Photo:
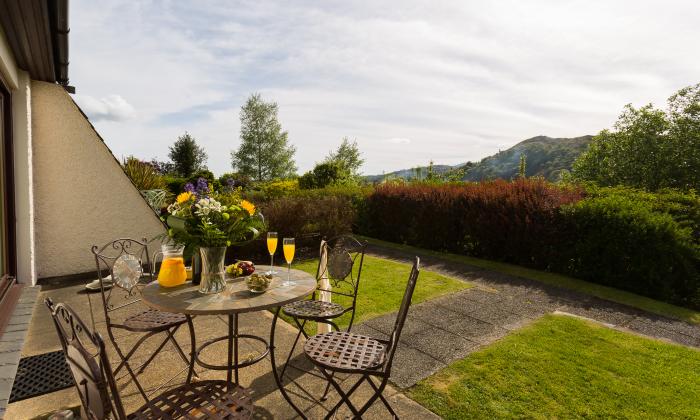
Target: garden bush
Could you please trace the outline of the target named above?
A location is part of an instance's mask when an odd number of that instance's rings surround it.
[[[162,177],[165,183],[167,188],[171,193],[176,195],[184,191],[184,185],[188,182],[187,178],[180,177],[176,176],[167,175]]]
[[[511,182],[501,181],[478,183],[381,185],[368,195],[364,206],[355,206],[358,216],[357,227],[361,233],[381,239],[436,250],[468,255],[554,271],[690,307],[700,307],[700,254],[699,250],[700,202],[696,194],[669,190],[652,193],[626,188],[591,188],[587,191],[580,187],[555,185],[539,179],[524,179]]]
[[[364,221],[361,231],[371,236],[395,242],[404,243],[435,250],[466,254],[541,268],[549,268],[553,261],[552,255],[562,242],[557,220],[560,216],[558,210],[560,206],[578,201],[584,196],[582,190],[575,188],[559,187],[542,180],[519,180],[512,182],[498,180],[484,183],[435,184],[423,183],[380,186],[369,196],[363,213]]]
[[[684,226],[669,212],[660,211],[678,210],[666,196],[653,198],[637,193],[625,194],[607,192],[562,208],[563,221],[567,225],[569,246],[563,248],[560,259],[569,261],[565,271],[575,277],[691,307],[700,307],[700,253],[691,226]]]

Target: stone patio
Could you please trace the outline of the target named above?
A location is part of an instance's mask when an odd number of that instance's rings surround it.
[[[64,302],[72,306],[88,324],[90,319],[87,297],[82,291],[82,283],[59,288],[46,287],[40,292],[33,310],[32,321],[22,352],[23,357],[59,350],[60,346],[49,312],[43,302],[44,297],[50,297],[56,302]],[[241,384],[252,390],[257,418],[269,418],[284,419],[296,417],[294,412],[282,397],[278,390],[272,375],[269,358],[257,364],[241,370]],[[5,419],[31,419],[60,409],[80,406],[78,396],[73,387],[41,396],[9,404]],[[157,385],[185,367],[171,345],[167,345],[164,350],[139,378],[147,393],[153,391]],[[437,417],[408,398],[395,388],[389,386],[385,393],[394,408],[402,418],[424,419]],[[226,334],[226,320],[217,316],[201,316],[194,319],[197,342]],[[242,315],[240,319],[241,332],[269,337],[272,315],[266,311]],[[303,393],[296,391],[292,397],[303,409],[309,418],[325,417],[326,410],[338,401],[331,392],[331,398],[321,406],[305,399]],[[283,363],[296,331],[286,323],[280,321],[276,338],[278,366]],[[143,399],[137,392],[136,387],[123,378],[119,384],[127,413],[143,404]],[[325,387],[325,382],[311,375],[289,369],[290,374],[316,397],[320,397]],[[203,357],[207,360],[219,363],[226,360],[226,346],[224,341],[207,349]],[[134,362],[143,361],[161,341],[153,337]],[[225,379],[225,372],[206,371],[200,367],[196,367],[197,374],[204,379],[218,378]],[[381,403],[376,403],[370,410],[368,418],[385,418],[388,414]],[[243,342],[240,351],[241,357],[258,352],[262,346]],[[106,338],[105,321],[100,309],[95,311],[96,329]],[[187,353],[189,350],[189,336],[184,327],[175,335]],[[126,333],[116,339],[121,343],[133,343],[140,335]],[[359,404],[370,395],[368,386],[363,386],[354,400]],[[298,349],[295,356],[295,363],[304,368],[311,367]],[[107,345],[113,369],[117,366],[115,353],[108,341]],[[186,375],[183,369],[175,378],[171,384],[183,383]],[[355,382],[345,377],[344,385],[350,386]],[[348,411],[342,409],[337,418],[343,418]],[[94,294],[93,305],[98,304],[99,294]],[[288,389],[295,391],[294,385],[290,385]]]

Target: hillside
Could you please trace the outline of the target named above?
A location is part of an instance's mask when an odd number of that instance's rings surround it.
[[[483,159],[468,170],[464,178],[466,180],[477,181],[500,178],[505,179],[510,179],[518,175],[520,156],[526,155],[526,176],[542,176],[551,181],[557,181],[562,170],[570,170],[574,161],[587,147],[591,140],[592,136],[584,136],[573,138],[554,138],[543,136],[538,136],[523,141],[510,148]]]
[[[523,141],[508,149],[487,157],[478,162],[469,162],[455,166],[443,165],[433,165],[433,171],[439,174],[462,167],[466,169],[464,180],[477,181],[501,178],[510,179],[518,175],[520,156],[526,155],[526,176],[542,176],[551,181],[558,181],[562,170],[570,170],[574,161],[587,147],[591,140],[592,136],[584,136],[572,138],[553,138],[545,136],[538,136]],[[427,166],[416,169],[406,169],[393,172],[383,175],[366,176],[365,179],[370,182],[380,181],[386,177],[398,177],[408,179],[415,178],[417,171],[426,174]]]

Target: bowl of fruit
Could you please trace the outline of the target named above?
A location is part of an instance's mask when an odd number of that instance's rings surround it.
[[[253,293],[262,293],[268,290],[272,282],[272,275],[268,274],[262,274],[254,273],[246,278],[246,285],[249,291]]]
[[[237,277],[245,276],[253,274],[255,272],[255,268],[254,264],[250,261],[237,261],[237,262],[226,267],[226,273],[232,276]]]

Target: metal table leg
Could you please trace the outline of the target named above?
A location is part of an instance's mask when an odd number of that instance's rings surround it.
[[[299,415],[303,419],[307,419],[307,417],[292,401],[285,389],[280,376],[278,373],[275,358],[275,345],[274,345],[276,325],[278,320],[281,307],[277,307],[272,322],[269,345],[269,349],[273,375],[279,390],[284,398],[288,403]]]

